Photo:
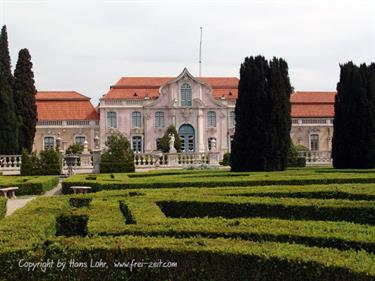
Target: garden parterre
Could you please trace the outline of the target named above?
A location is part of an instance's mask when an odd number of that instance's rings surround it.
[[[30,260],[58,259],[84,261],[101,259],[109,264],[107,268],[67,268],[63,275],[70,280],[88,279],[117,280],[373,280],[375,276],[375,266],[374,185],[353,183],[324,185],[292,186],[281,185],[241,187],[189,187],[189,178],[185,178],[187,187],[151,188],[103,191],[84,195],[70,195],[48,198],[39,198],[0,222],[0,258],[6,261],[0,269],[5,277],[20,278],[27,276],[27,280],[49,280],[60,273],[54,269],[50,269],[48,277],[41,271],[28,272],[19,267],[15,275],[9,268],[15,268],[17,259],[25,256]],[[128,267],[117,267],[114,262],[134,260],[161,260],[177,262],[177,268],[135,268],[131,273]],[[64,223],[69,225],[69,217],[74,218],[73,233],[78,228],[87,229],[84,235],[70,237],[56,236],[58,229],[57,218],[64,215]],[[200,172],[179,173],[199,178]],[[177,176],[170,170],[168,175],[159,175],[155,178]],[[295,172],[302,174],[312,172],[308,169]],[[150,179],[140,174],[134,178]],[[200,173],[214,175],[217,171]],[[371,172],[355,174],[367,175]],[[333,172],[337,176],[343,173]],[[227,176],[238,178],[243,176]]]
[[[12,186],[16,186],[20,188],[16,192],[17,195],[37,195],[42,194],[49,190],[53,189],[57,185],[59,180],[57,176],[0,176],[0,188]]]

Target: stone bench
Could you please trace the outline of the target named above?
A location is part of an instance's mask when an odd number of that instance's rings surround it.
[[[70,187],[73,191],[74,194],[86,194],[90,189],[91,191],[91,187],[89,186],[70,186]]]
[[[10,199],[14,199],[16,198],[15,191],[19,189],[19,187],[8,187],[6,188],[0,188],[0,192],[2,196],[8,197]]]

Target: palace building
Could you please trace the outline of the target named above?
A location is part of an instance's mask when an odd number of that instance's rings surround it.
[[[110,89],[100,100],[100,133],[101,145],[103,149],[106,138],[114,132],[121,132],[129,139],[135,152],[148,153],[157,149],[157,144],[169,125],[175,126],[182,140],[182,147],[184,152],[205,152],[212,151],[214,143],[214,149],[222,154],[231,151],[231,142],[233,138],[235,126],[235,105],[238,93],[238,77],[195,77],[185,68],[178,77],[123,77],[114,85]],[[333,111],[335,92],[296,92],[291,95],[292,111],[292,125],[291,136],[295,144],[301,144],[314,151],[327,151],[331,149]]]
[[[115,132],[119,132],[123,134],[130,140],[133,150],[138,153],[149,153],[156,150],[157,146],[167,127],[171,125],[175,126],[182,140],[182,147],[184,152],[192,152],[205,153],[211,151],[220,152],[220,156],[230,151],[235,128],[235,106],[238,93],[238,77],[193,77],[186,68],[176,77],[122,77],[101,97],[99,106],[95,109],[89,98],[74,91],[64,92],[38,92],[37,97],[38,122],[34,146],[35,151],[58,146],[63,150],[73,143],[82,144],[86,141],[90,150],[104,148],[107,137]],[[291,94],[291,110],[292,122],[291,137],[294,143],[302,145],[315,152],[330,151],[333,132],[333,125],[335,92],[306,92],[298,91]]]
[[[99,115],[97,111],[90,102],[90,98],[74,91],[48,91],[43,92],[38,92],[36,96],[37,113],[38,119],[34,141],[34,151],[38,151],[49,148],[54,148],[58,145],[62,150],[66,150],[71,144],[78,143],[82,144],[87,141],[90,149],[99,148]]]

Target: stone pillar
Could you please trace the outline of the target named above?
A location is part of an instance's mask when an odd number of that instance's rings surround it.
[[[99,173],[100,171],[99,167],[101,155],[101,150],[99,149],[94,149],[92,153],[93,161],[92,166],[93,164],[93,173]]]
[[[168,166],[172,167],[174,166],[178,166],[178,153],[168,153],[167,156],[168,162]]]
[[[91,154],[88,150],[88,144],[87,139],[84,143],[84,149],[80,157],[81,168],[82,167],[87,167],[92,166],[91,163]]]
[[[210,166],[219,166],[219,154],[221,153],[217,152],[209,152],[208,155],[208,162]]]
[[[199,109],[198,112],[197,128],[198,142],[198,152],[205,152],[204,139],[205,133],[204,135],[205,129],[204,118],[204,114],[202,109]]]

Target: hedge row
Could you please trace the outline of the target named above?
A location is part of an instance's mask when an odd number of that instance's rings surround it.
[[[375,194],[362,194],[339,191],[332,191],[320,191],[300,192],[296,191],[286,192],[265,192],[243,193],[231,194],[229,195],[236,196],[262,197],[286,198],[296,198],[319,199],[335,199],[358,200],[375,200]]]
[[[16,186],[20,188],[16,191],[16,195],[39,195],[44,193],[52,189],[58,184],[59,180],[57,176],[37,176],[35,177],[10,177],[5,180],[0,179],[0,188],[5,187]]]
[[[336,221],[345,221],[363,224],[368,224],[375,225],[375,205],[359,207],[355,206],[322,206],[312,204],[310,205],[297,205],[278,203],[261,202],[262,198],[259,202],[238,203],[238,204],[223,202],[178,201],[161,201],[157,203],[167,217],[178,218],[211,217],[236,218],[257,217],[263,217],[284,219],[293,220],[313,220]]]
[[[128,237],[58,238],[53,239],[36,251],[26,251],[22,249],[0,250],[0,270],[5,280],[60,280],[63,275],[65,280],[202,280],[214,280],[218,281],[237,280],[279,280],[308,281],[312,280],[329,281],[333,280],[348,281],[365,281],[374,280],[375,274],[375,257],[365,252],[341,251],[281,243],[242,241],[238,240],[197,238],[191,239],[180,239],[161,237]],[[18,264],[21,259],[28,261],[35,261],[60,260],[68,263],[63,271],[55,266],[44,271],[39,268],[31,272]],[[68,265],[71,260],[86,263],[87,267],[72,267]],[[91,268],[92,262],[101,261],[106,263],[106,267]],[[149,264],[139,264],[143,262],[152,262],[153,268],[149,268]],[[129,268],[132,262],[140,262],[135,267]],[[168,261],[171,268],[162,268],[168,266]]]
[[[297,179],[275,180],[253,180],[231,181],[211,181],[202,179],[199,181],[192,181],[186,180],[182,182],[163,182],[165,181],[155,182],[150,180],[146,182],[139,183],[123,182],[107,182],[98,180],[94,182],[82,180],[83,181],[74,181],[72,180],[63,182],[62,187],[62,192],[65,194],[71,194],[70,186],[92,186],[92,193],[103,190],[126,189],[149,188],[170,188],[193,187],[219,187],[223,186],[228,187],[234,187],[280,185],[304,185],[327,184],[363,183],[375,183],[375,177],[373,178],[341,178],[331,179],[327,178],[313,179]]]
[[[6,213],[7,205],[7,198],[5,197],[0,197],[0,219],[4,218]]]
[[[297,243],[311,246],[330,247],[344,250],[348,249],[365,250],[369,252],[375,252],[375,227],[344,222],[283,220],[259,218],[235,219],[225,219],[220,217],[212,218],[172,219],[167,217],[153,201],[156,197],[153,192],[149,192],[149,198],[143,193],[139,193],[137,198],[129,195],[134,192],[122,193],[119,197],[114,196],[115,191],[102,193],[95,193],[93,202],[100,202],[99,196],[106,196],[105,204],[111,206],[109,211],[106,206],[95,203],[95,207],[91,208],[90,215],[89,235],[101,235],[108,236],[131,235],[189,237],[201,236],[214,238],[218,237],[233,238],[238,238],[255,241],[268,241]],[[123,212],[124,217],[119,219],[118,205],[123,205],[122,196],[130,196],[126,200],[126,212]],[[166,192],[159,191],[167,198],[172,196],[172,190],[164,190]],[[94,219],[92,215],[101,213],[106,215],[97,215]],[[130,219],[133,224],[124,224]]]

